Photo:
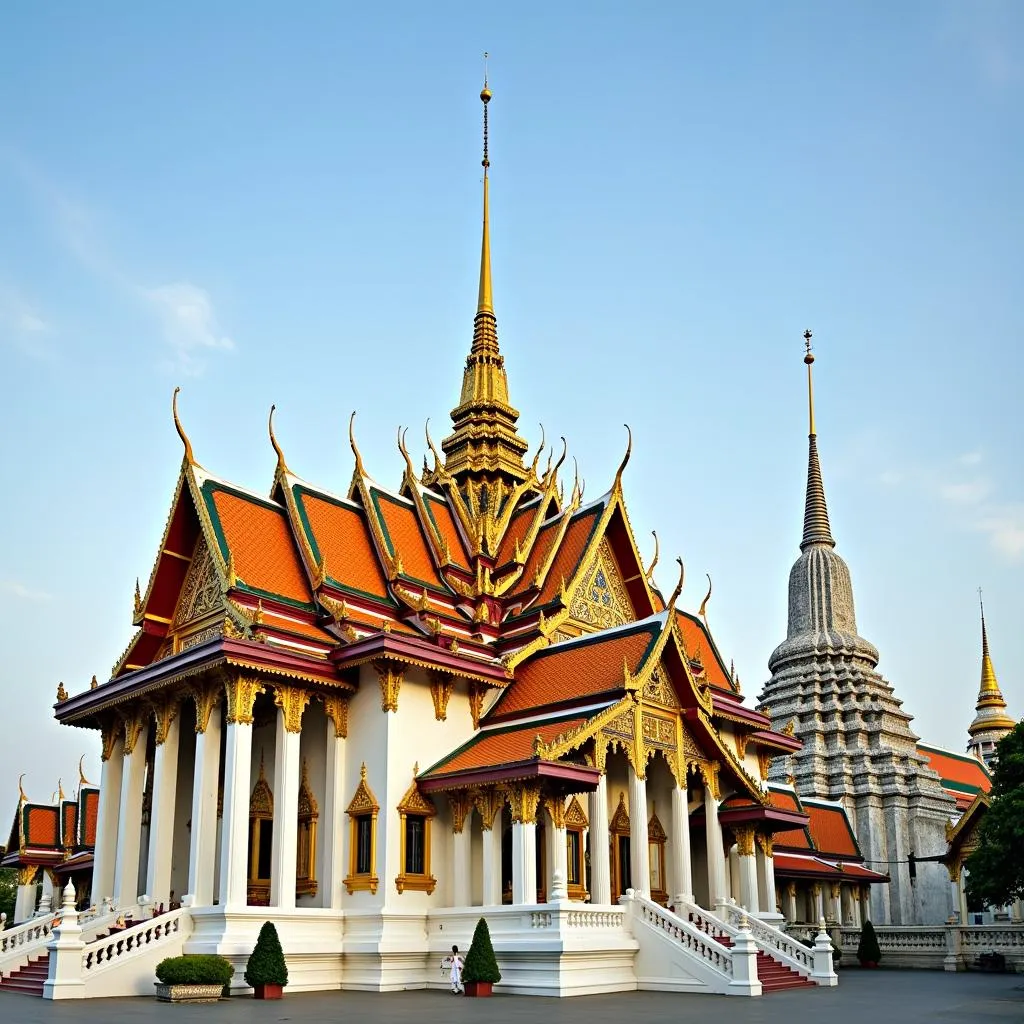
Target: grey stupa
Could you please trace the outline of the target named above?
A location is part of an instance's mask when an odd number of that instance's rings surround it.
[[[759,709],[770,716],[774,728],[792,732],[804,745],[798,753],[773,763],[772,778],[784,782],[789,775],[801,796],[838,801],[845,806],[868,866],[891,875],[891,884],[871,886],[871,919],[878,924],[943,923],[953,909],[946,867],[936,862],[919,863],[912,881],[908,855],[923,858],[945,853],[945,823],[957,816],[956,805],[917,748],[918,737],[910,730],[911,716],[905,712],[891,685],[876,671],[879,651],[857,633],[852,583],[848,566],[835,550],[822,480],[814,418],[810,332],[805,333],[810,427],[808,472],[801,552],[789,575],[787,636],[769,658],[770,679],[763,688]]]

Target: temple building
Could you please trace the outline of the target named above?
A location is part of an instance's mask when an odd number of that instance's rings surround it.
[[[484,84],[483,245],[473,335],[450,433],[417,473],[400,429],[401,480],[392,490],[370,475],[349,422],[354,471],[342,493],[306,480],[292,470],[269,422],[276,466],[268,495],[223,480],[201,465],[173,404],[184,455],[148,582],[134,589],[134,633],[106,681],[58,698],[56,719],[102,737],[102,768],[91,897],[97,912],[116,907],[150,943],[108,945],[92,931],[53,943],[46,993],[57,999],[151,991],[152,971],[143,958],[180,952],[220,952],[242,966],[263,920],[276,921],[289,963],[291,988],[391,990],[446,985],[437,964],[453,942],[466,945],[481,914],[490,924],[506,991],[566,995],[645,988],[755,995],[774,987],[835,983],[827,938],[813,952],[782,934],[772,842],[815,819],[796,802],[778,801],[767,783],[774,758],[799,751],[800,738],[774,728],[768,716],[746,705],[702,614],[682,609],[683,567],[670,594],[660,590],[634,539],[622,483],[633,439],[607,491],[586,501],[580,480],[561,477],[567,451],[527,454],[499,345],[491,277],[487,113],[491,92]]]
[[[877,672],[878,650],[857,633],[850,569],[836,551],[831,531],[818,452],[813,395],[811,332],[805,332],[809,414],[809,453],[801,552],[789,575],[788,635],[768,659],[771,676],[761,693],[759,710],[770,716],[774,727],[801,740],[801,748],[790,757],[772,763],[772,781],[781,781],[791,774],[800,797],[836,801],[846,808],[868,868],[889,874],[892,883],[872,887],[870,917],[875,924],[938,923],[950,914],[950,889],[947,873],[938,862],[922,862],[912,880],[910,853],[917,858],[938,857],[946,852],[945,825],[957,815],[956,804],[917,746],[919,738],[910,729],[911,720],[888,682]]]

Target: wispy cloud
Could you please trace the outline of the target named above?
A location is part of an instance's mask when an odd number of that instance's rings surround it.
[[[1,578],[0,583],[0,592],[11,595],[17,599],[27,602],[38,603],[50,602],[53,596],[47,592],[29,587],[17,580],[10,578]]]
[[[1017,560],[1024,556],[1024,504],[1008,504],[988,508],[974,521],[974,529],[986,535],[995,549],[1013,560]]]
[[[4,163],[11,167],[43,209],[56,238],[67,252],[88,272],[115,290],[148,307],[160,327],[160,333],[170,355],[156,360],[162,368],[194,376],[201,374],[207,365],[203,353],[234,350],[235,342],[220,328],[213,299],[208,290],[195,283],[180,281],[153,285],[128,272],[106,243],[101,217],[84,202],[56,183],[21,154],[8,151],[0,153]],[[4,325],[3,308],[0,304],[0,329]]]
[[[986,478],[977,478],[976,479],[952,481],[940,484],[939,491],[942,498],[951,503],[962,505],[977,505],[985,500],[991,492],[991,484]]]
[[[51,340],[53,332],[52,326],[35,305],[29,302],[13,287],[0,285],[0,343],[7,344],[37,359],[54,360],[55,352]]]

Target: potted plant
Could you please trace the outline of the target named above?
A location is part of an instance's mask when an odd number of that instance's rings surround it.
[[[244,977],[246,984],[253,988],[255,999],[282,999],[283,988],[288,982],[288,972],[281,944],[274,923],[267,921],[262,926],[255,946],[247,962]]]
[[[159,1002],[217,1002],[234,974],[234,968],[228,960],[218,955],[204,955],[186,955],[165,959],[156,966],[156,994]]]
[[[881,953],[874,927],[869,919],[864,923],[857,950],[857,957],[862,967],[873,968],[877,967],[881,959]]]
[[[462,976],[466,996],[482,997],[492,995],[492,985],[502,980],[494,952],[486,920],[481,917],[476,926],[471,944],[465,960]]]

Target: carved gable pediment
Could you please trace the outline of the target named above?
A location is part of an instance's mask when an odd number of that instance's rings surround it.
[[[609,831],[614,834],[621,834],[625,835],[630,833],[630,821],[628,812],[625,801],[625,794],[620,791],[620,799],[616,810],[609,825]]]
[[[575,794],[571,799],[565,812],[565,826],[568,828],[575,828],[580,829],[588,827],[588,818]]]
[[[599,630],[627,623],[636,618],[623,583],[621,574],[607,539],[603,539],[573,594],[570,605],[570,617],[585,630]]]
[[[400,813],[433,817],[437,814],[436,807],[431,799],[420,791],[415,778],[404,795],[397,808]]]
[[[347,814],[353,817],[368,814],[376,814],[379,810],[379,804],[368,785],[366,776],[367,772],[365,762],[361,767],[361,778],[353,798],[347,809]]]
[[[225,606],[218,572],[204,536],[199,536],[181,591],[171,627],[174,632],[182,630],[191,624],[221,610]]]
[[[680,704],[675,692],[667,667],[663,660],[651,673],[644,685],[643,695],[645,702],[653,702],[669,708],[679,708]]]
[[[249,812],[250,819],[273,820],[273,795],[265,775],[265,768],[263,758],[261,757],[259,776],[251,794]]]

